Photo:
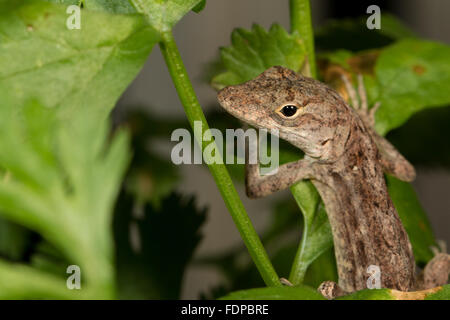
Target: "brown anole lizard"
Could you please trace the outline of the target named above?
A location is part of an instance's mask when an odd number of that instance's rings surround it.
[[[381,287],[411,292],[420,288],[415,273],[415,263],[410,241],[388,193],[384,173],[389,173],[404,181],[412,181],[415,177],[415,168],[385,139],[376,133],[373,127],[377,105],[369,109],[363,84],[360,76],[358,91],[361,103],[357,99],[356,92],[347,80],[343,78],[354,108],[350,107],[335,90],[316,80],[302,76],[284,67],[272,67],[254,79],[243,84],[224,88],[217,96],[222,107],[231,114],[246,123],[255,127],[270,130],[277,129],[280,137],[303,151],[306,155],[301,160],[281,165],[276,174],[260,176],[258,164],[246,164],[246,188],[248,196],[253,198],[265,196],[288,187],[303,179],[311,179],[323,199],[331,226],[338,269],[339,285],[327,281],[318,289],[329,298],[367,288],[367,268],[371,265],[379,266],[381,273]],[[428,288],[446,283],[450,266],[450,255],[440,254],[431,261],[422,278],[421,287]]]

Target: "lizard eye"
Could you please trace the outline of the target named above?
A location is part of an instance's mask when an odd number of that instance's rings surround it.
[[[276,112],[284,118],[287,119],[292,119],[298,116],[300,114],[299,110],[300,111],[298,106],[291,104],[287,104],[276,110]]]

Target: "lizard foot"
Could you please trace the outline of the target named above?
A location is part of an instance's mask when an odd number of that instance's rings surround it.
[[[294,285],[287,279],[282,277],[281,279],[280,277],[280,280],[281,284],[286,286],[293,287]]]
[[[380,102],[375,103],[370,109],[368,103],[367,96],[362,74],[357,74],[358,85],[357,92],[346,75],[342,75],[341,77],[344,84],[347,92],[350,98],[351,105],[356,111],[367,126],[374,128],[375,124],[375,114],[379,108],[381,104]]]
[[[326,281],[321,283],[317,290],[320,293],[327,299],[331,300],[337,298],[337,297],[345,295],[347,293],[341,288],[340,288],[338,284],[332,281]]]
[[[378,134],[375,129],[375,114],[380,106],[380,102],[376,103],[369,109],[367,96],[362,75],[358,73],[357,77],[358,85],[357,91],[352,85],[348,76],[342,75],[341,77],[347,91],[351,105],[359,116],[374,140],[380,152],[381,157],[380,161],[383,167],[384,171],[403,181],[413,181],[416,175],[414,168],[398,151],[388,140]]]
[[[421,289],[429,289],[447,284],[448,282],[450,270],[450,255],[446,253],[438,253],[425,267],[419,281]]]

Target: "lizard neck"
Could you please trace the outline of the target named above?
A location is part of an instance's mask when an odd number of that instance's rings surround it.
[[[393,204],[388,194],[383,171],[378,159],[378,151],[372,139],[361,122],[355,121],[346,144],[346,151],[338,161],[324,166],[325,171],[321,179],[313,181],[320,193],[325,204],[332,229],[339,276],[339,284],[345,291],[350,292],[367,288],[367,280],[370,275],[367,271],[368,267],[372,265],[380,268],[381,287],[392,288],[404,291],[408,291],[414,289],[414,270],[415,264],[409,240]]]

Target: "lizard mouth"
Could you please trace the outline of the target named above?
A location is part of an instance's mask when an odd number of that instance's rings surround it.
[[[231,87],[226,87],[224,88],[218,92],[217,97],[218,100],[220,104],[223,108],[228,109],[228,103],[231,91]],[[227,98],[228,96],[228,100]]]

